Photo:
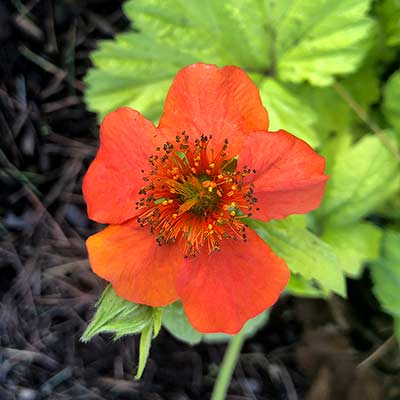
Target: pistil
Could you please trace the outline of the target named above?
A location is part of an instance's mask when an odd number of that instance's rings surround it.
[[[203,246],[207,246],[208,253],[220,250],[220,244],[223,239],[237,239],[246,240],[245,225],[242,220],[251,214],[251,210],[256,201],[253,195],[254,190],[252,186],[244,183],[244,178],[254,172],[246,168],[240,171],[236,170],[237,160],[227,155],[228,143],[227,139],[219,152],[209,148],[211,138],[203,135],[191,145],[189,141],[189,136],[184,133],[177,136],[174,144],[166,142],[162,148],[157,148],[157,154],[149,157],[151,171],[143,178],[146,184],[139,192],[142,196],[136,206],[143,211],[137,219],[142,226],[150,225],[151,232],[160,245],[179,241],[184,243],[184,256],[195,256]]]

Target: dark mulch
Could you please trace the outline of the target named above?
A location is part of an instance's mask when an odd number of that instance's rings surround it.
[[[82,79],[90,65],[89,56],[99,39],[110,38],[116,33],[127,28],[128,23],[121,11],[121,1],[93,0],[81,1],[53,0],[1,1],[0,8],[0,257],[0,400],[67,399],[208,399],[224,350],[224,345],[202,345],[191,347],[178,342],[165,331],[154,341],[149,362],[143,379],[139,382],[134,381],[137,356],[137,338],[132,337],[113,343],[107,335],[98,337],[88,344],[79,343],[79,338],[93,312],[93,305],[106,284],[90,272],[84,240],[100,227],[88,221],[81,193],[82,176],[96,152],[98,127],[95,115],[88,112],[81,98],[85,89]],[[284,297],[274,309],[268,325],[246,344],[230,388],[230,399],[316,400],[321,399],[400,399],[400,385],[396,378],[396,361],[391,356],[392,342],[358,368],[355,367],[387,339],[390,323],[380,311],[371,293],[369,279],[367,275],[361,282],[349,282],[350,302],[334,299],[330,302]]]

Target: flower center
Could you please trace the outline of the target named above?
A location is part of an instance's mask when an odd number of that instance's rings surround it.
[[[194,141],[194,145],[189,145],[189,136],[184,133],[177,136],[174,144],[166,142],[162,148],[157,148],[157,154],[149,157],[151,170],[143,179],[147,184],[138,192],[142,196],[137,203],[137,209],[143,210],[137,221],[143,226],[150,225],[151,231],[160,245],[180,241],[184,242],[184,253],[186,257],[196,255],[204,245],[208,246],[209,253],[219,250],[221,241],[229,238],[246,240],[244,218],[251,215],[251,210],[256,201],[253,195],[254,189],[253,184],[244,184],[244,178],[251,173],[256,173],[244,167],[241,171],[237,171],[237,158],[229,156],[227,139],[218,153],[208,147],[211,138],[203,135]]]

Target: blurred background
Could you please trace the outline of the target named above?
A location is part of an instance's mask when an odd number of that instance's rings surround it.
[[[0,400],[75,399],[147,399],[201,400],[209,398],[225,348],[225,344],[200,344],[192,347],[177,341],[164,330],[153,343],[149,361],[141,382],[134,381],[138,351],[137,337],[128,337],[114,343],[109,335],[103,334],[85,345],[78,341],[93,313],[93,306],[106,285],[90,271],[85,246],[85,238],[102,228],[88,220],[81,190],[82,177],[95,154],[98,144],[98,120],[96,114],[89,111],[84,101],[86,86],[83,79],[91,65],[90,55],[101,39],[112,39],[117,33],[129,30],[130,24],[121,7],[123,1],[91,0],[84,1],[62,0],[0,0],[0,332]],[[400,400],[400,362],[392,332],[392,320],[381,309],[373,293],[370,273],[366,271],[357,279],[347,279],[348,300],[333,296],[330,300],[294,297],[288,294],[282,297],[272,311],[267,325],[246,343],[229,390],[229,399],[306,400],[342,399]],[[387,77],[398,65],[398,58],[388,60]]]

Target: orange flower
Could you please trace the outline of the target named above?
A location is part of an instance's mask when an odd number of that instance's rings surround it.
[[[107,115],[101,125],[99,150],[84,179],[83,190],[90,219],[111,225],[89,238],[87,244],[91,264],[95,273],[109,281],[120,296],[133,302],[156,306],[164,306],[180,299],[190,322],[198,331],[237,333],[245,322],[273,304],[287,283],[289,276],[288,268],[252,230],[246,229],[243,218],[251,216],[265,221],[308,212],[319,206],[327,178],[324,174],[324,159],[303,141],[284,131],[268,132],[268,114],[262,105],[257,88],[241,69],[231,66],[220,68],[200,63],[186,67],[177,74],[169,91],[158,128],[133,109],[121,108]]]

